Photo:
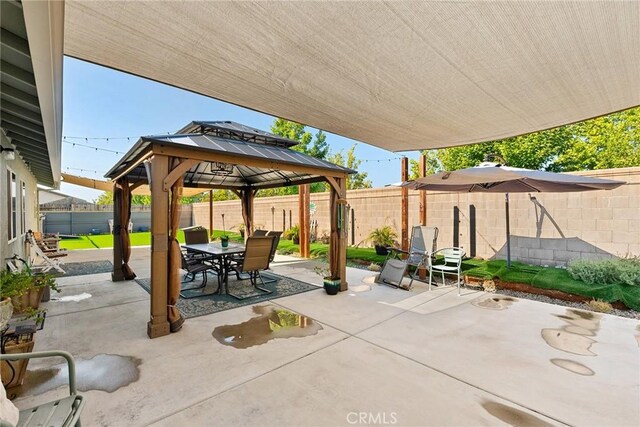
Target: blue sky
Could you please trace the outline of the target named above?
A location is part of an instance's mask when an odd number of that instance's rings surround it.
[[[62,158],[62,172],[102,180],[105,172],[110,169],[135,142],[139,136],[174,132],[193,120],[231,120],[268,131],[273,121],[274,117],[141,78],[70,58],[64,58],[64,104]],[[395,160],[400,155],[359,142],[355,152],[359,159],[384,161],[367,161],[362,164],[360,170],[368,173],[374,187],[380,187],[400,180],[400,160]],[[61,192],[91,201],[97,198],[102,192],[62,182]],[[349,149],[355,141],[327,132],[327,140],[333,152]],[[411,158],[417,158],[418,153],[404,153]],[[99,150],[87,148],[82,145],[103,148]],[[315,134],[315,129],[309,128]]]

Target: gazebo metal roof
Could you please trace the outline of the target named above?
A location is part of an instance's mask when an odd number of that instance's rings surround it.
[[[203,160],[193,165],[184,175],[184,187],[209,188],[239,188],[248,186],[256,189],[278,187],[324,181],[326,176],[342,176],[356,171],[277,145],[270,145],[266,142],[253,142],[216,136],[208,134],[179,134],[175,135],[142,137],[104,177],[115,179],[126,175],[130,182],[148,181],[143,160],[156,151],[164,152],[167,148],[188,150],[191,159]],[[234,127],[242,126],[247,129],[253,129],[231,122],[192,122],[187,128],[204,123],[233,123]],[[232,170],[227,171],[220,163],[233,165]],[[264,132],[259,137],[270,138],[270,134]],[[288,144],[294,141],[279,138]],[[250,135],[243,131],[249,138],[258,134]]]
[[[255,128],[246,125],[231,121],[193,121],[175,133],[178,134],[184,134],[199,133],[212,135],[226,138],[243,140],[249,142],[254,142],[287,147],[291,147],[299,144],[299,142]]]

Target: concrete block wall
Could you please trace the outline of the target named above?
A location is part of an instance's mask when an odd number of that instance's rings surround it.
[[[577,174],[625,181],[628,183],[612,191],[595,191],[576,193],[554,193],[510,194],[510,217],[512,241],[512,259],[536,264],[561,265],[574,258],[594,258],[611,256],[640,255],[640,167],[581,172]],[[476,255],[485,258],[506,258],[505,211],[505,194],[427,192],[427,225],[439,227],[438,247],[452,246],[454,240],[453,207],[459,208],[459,222],[457,232],[460,246],[471,252],[471,205],[475,207],[476,231]],[[401,189],[388,187],[384,188],[348,191],[347,199],[355,217],[355,244],[362,244],[371,230],[386,224],[390,225],[400,234],[400,221]],[[282,230],[282,209],[286,212],[286,228],[289,228],[289,210],[292,224],[298,224],[298,195],[272,198],[255,198],[255,223],[268,229]],[[236,201],[214,202],[214,228],[222,229],[221,213],[225,213],[225,224],[228,230],[242,222],[240,203]],[[328,193],[311,194],[311,201],[317,204],[317,213],[311,217],[318,221],[319,234],[329,229]],[[209,226],[208,202],[193,205],[193,224]],[[419,224],[419,193],[411,191],[409,195],[409,224]],[[352,244],[350,231],[348,244]],[[271,206],[275,208],[272,216]]]

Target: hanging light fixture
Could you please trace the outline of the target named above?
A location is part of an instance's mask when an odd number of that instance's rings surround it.
[[[214,175],[225,176],[231,175],[233,173],[233,169],[234,165],[233,164],[218,162],[209,162],[210,173]]]

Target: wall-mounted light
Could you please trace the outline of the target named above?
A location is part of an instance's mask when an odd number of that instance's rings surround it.
[[[3,152],[4,152],[4,156],[6,160],[14,160],[15,158],[15,149],[10,147],[4,147],[0,146],[0,153]]]

